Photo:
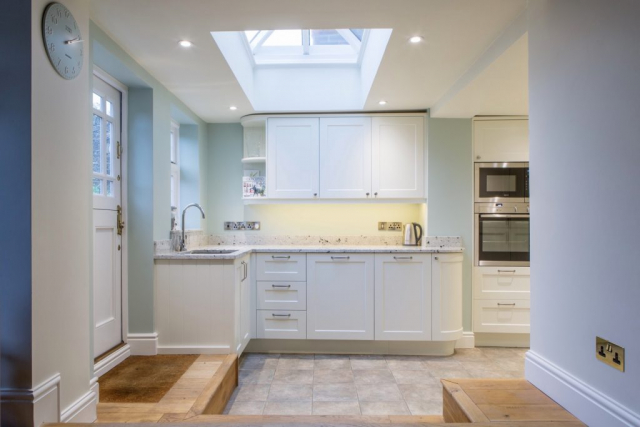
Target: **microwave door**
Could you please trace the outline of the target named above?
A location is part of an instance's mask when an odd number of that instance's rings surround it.
[[[515,165],[511,165],[508,167],[500,166],[500,164],[479,164],[476,170],[476,189],[475,202],[503,202],[524,201],[525,195],[525,168]]]

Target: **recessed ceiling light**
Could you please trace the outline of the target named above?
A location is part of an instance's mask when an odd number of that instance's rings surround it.
[[[183,40],[179,41],[180,46],[187,48],[192,46],[192,42],[191,42],[187,40]]]
[[[419,36],[414,36],[409,39],[409,41],[412,43],[418,43],[422,41],[423,41],[423,37]]]
[[[233,111],[237,110],[237,107],[235,106],[230,106],[229,109]]]
[[[384,100],[380,100],[382,101],[379,101],[379,105],[385,105],[388,103]]]

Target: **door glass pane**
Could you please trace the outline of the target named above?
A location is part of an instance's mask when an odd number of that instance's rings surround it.
[[[106,144],[105,148],[106,154],[106,174],[113,176],[113,170],[112,163],[113,159],[112,152],[112,141],[113,127],[113,123],[107,120],[106,133]]]
[[[107,179],[106,195],[112,197],[114,196],[114,181],[108,180]]]
[[[92,134],[93,154],[93,172],[100,173],[101,171],[101,136],[102,118],[95,114],[93,116],[93,130]]]
[[[510,252],[518,252],[525,253],[529,252],[530,245],[529,238],[530,233],[529,226],[529,220],[514,220],[510,222]]]
[[[328,29],[324,30],[310,30],[310,39],[311,45],[346,45],[349,43],[334,29]]]
[[[504,220],[502,221],[481,221],[482,233],[481,247],[482,252],[509,252],[509,220]]]
[[[516,191],[516,176],[512,175],[488,175],[486,179],[487,187],[487,192],[512,192]]]
[[[302,46],[302,30],[275,30],[267,39],[263,44],[265,46]]]
[[[93,93],[93,108],[98,110],[101,111],[102,111],[102,97],[95,93]]]
[[[93,194],[95,194],[100,195],[102,192],[102,180],[100,179],[93,178]]]
[[[113,110],[113,106],[112,102],[108,101],[106,101],[106,112],[109,116],[113,117],[114,113]]]

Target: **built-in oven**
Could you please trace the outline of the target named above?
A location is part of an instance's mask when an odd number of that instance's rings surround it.
[[[500,163],[475,163],[475,203],[483,202],[485,203],[496,202],[528,202],[529,198],[529,166],[528,162],[521,162],[517,163],[509,162],[504,162]]]
[[[530,219],[528,203],[475,203],[475,265],[480,266],[530,266]]]

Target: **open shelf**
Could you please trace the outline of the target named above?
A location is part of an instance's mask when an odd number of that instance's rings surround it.
[[[241,161],[243,164],[260,163],[265,163],[266,161],[266,157],[249,157],[245,158],[242,158]]]

